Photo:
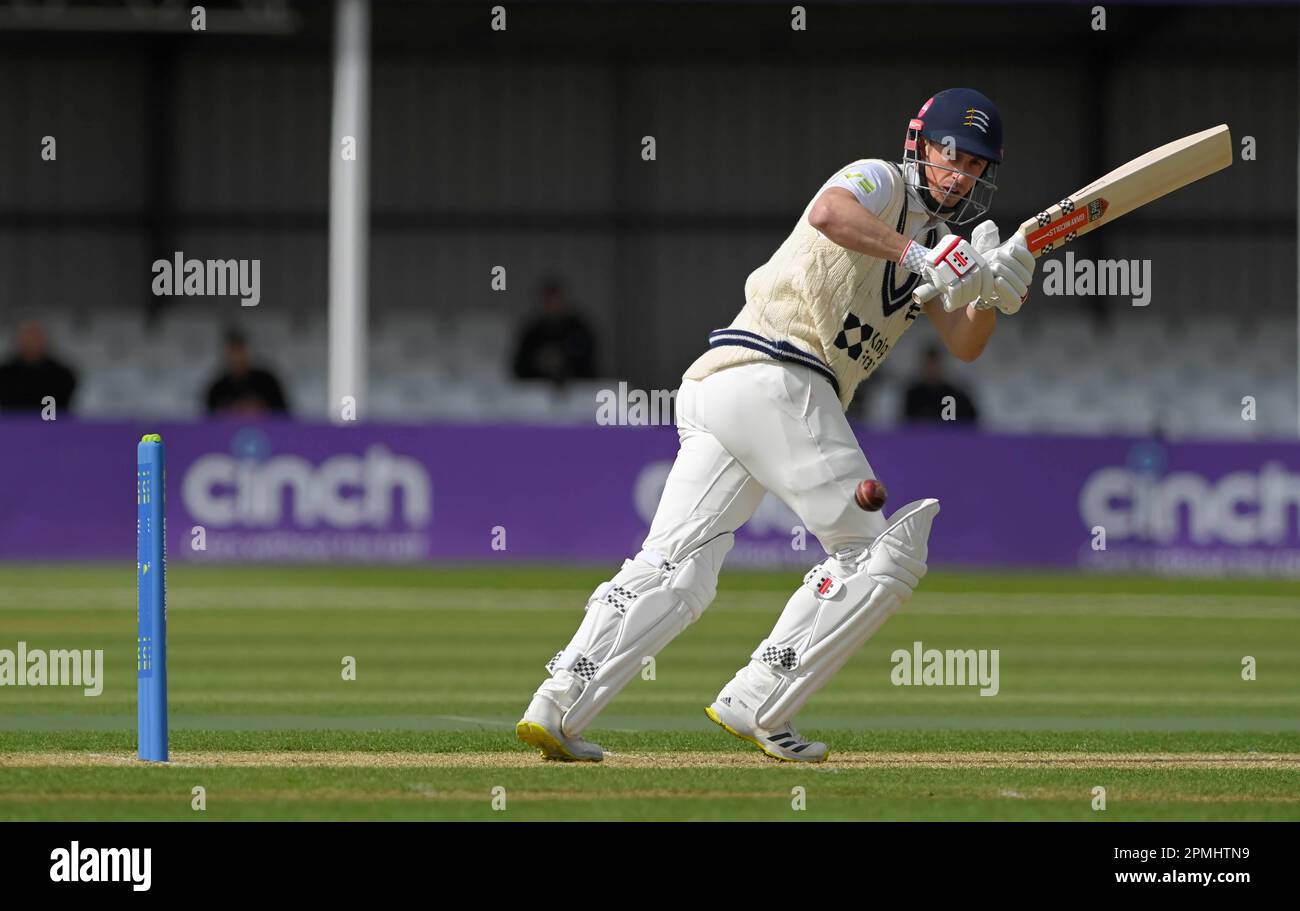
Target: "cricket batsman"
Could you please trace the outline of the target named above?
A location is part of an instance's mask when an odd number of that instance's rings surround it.
[[[1000,244],[996,224],[986,220],[974,228],[970,242],[949,230],[981,218],[989,209],[1003,155],[1001,118],[992,101],[972,88],[953,88],[932,96],[909,123],[901,164],[866,158],[844,167],[817,191],[782,246],[745,281],[745,304],[730,326],[710,333],[709,349],[685,371],[676,401],[680,448],[642,550],[590,595],[578,632],[554,658],[517,727],[517,736],[550,759],[600,761],[604,751],[581,735],[643,665],[697,619],[714,599],[720,569],[739,529],[770,490],[788,505],[822,545],[828,557],[809,571],[770,631],[705,711],[711,720],[776,759],[818,762],[827,757],[827,745],[804,738],[792,723],[803,706],[912,593],[926,572],[928,537],[940,503],[924,498],[900,507],[890,518],[858,508],[854,494],[860,480],[876,477],[844,414],[859,384],[873,373],[923,309],[950,353],[968,363],[981,355],[999,313],[1016,314],[1028,295],[1035,261],[1020,234]],[[912,299],[921,282],[937,293],[921,305]]]

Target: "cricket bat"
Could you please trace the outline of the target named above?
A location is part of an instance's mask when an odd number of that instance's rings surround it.
[[[1233,153],[1229,127],[1224,124],[1181,138],[1150,151],[1115,169],[1023,223],[1018,230],[1025,238],[1029,251],[1037,258],[1142,206],[1226,167],[1232,163]],[[913,292],[913,301],[923,303],[939,293],[932,284],[924,283]]]

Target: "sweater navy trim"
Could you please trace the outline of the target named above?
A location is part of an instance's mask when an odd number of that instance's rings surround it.
[[[839,385],[834,372],[818,357],[800,349],[786,341],[772,341],[758,334],[738,329],[721,329],[710,332],[709,348],[729,346],[743,347],[761,352],[778,361],[798,364],[809,368],[821,375],[830,382],[838,397]]]

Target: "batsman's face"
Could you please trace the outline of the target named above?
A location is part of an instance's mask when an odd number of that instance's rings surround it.
[[[940,205],[946,207],[953,206],[968,194],[978,178],[983,175],[988,163],[985,159],[960,151],[954,151],[954,157],[946,157],[942,146],[927,141],[924,146],[926,159],[926,175],[931,196]]]

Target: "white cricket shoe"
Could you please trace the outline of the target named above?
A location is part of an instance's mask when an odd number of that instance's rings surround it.
[[[521,741],[538,749],[545,759],[563,761],[582,761],[597,762],[602,761],[604,753],[601,747],[579,736],[567,736],[563,733],[562,720],[564,712],[558,704],[542,693],[538,693],[533,698],[523,717],[516,725],[516,734]]]
[[[740,704],[724,690],[717,700],[705,708],[706,716],[733,735],[756,745],[767,755],[785,761],[810,762],[823,762],[828,754],[828,747],[824,742],[807,740],[788,722],[775,729],[769,730],[758,727],[752,711]]]

